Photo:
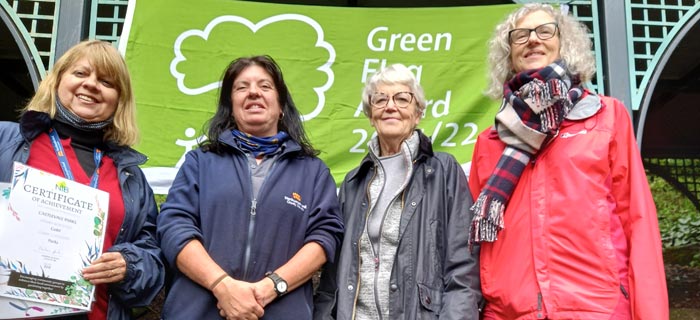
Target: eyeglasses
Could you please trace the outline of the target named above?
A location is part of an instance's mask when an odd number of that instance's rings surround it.
[[[414,98],[414,94],[410,92],[401,92],[395,93],[392,97],[384,93],[377,92],[370,95],[369,101],[372,106],[379,109],[385,108],[388,104],[389,100],[393,100],[396,107],[401,108],[405,108],[409,106]]]
[[[554,22],[550,22],[538,26],[533,29],[525,28],[519,28],[510,30],[508,34],[510,44],[523,44],[527,42],[530,38],[530,34],[534,31],[537,37],[541,40],[546,40],[551,38],[555,36],[558,32],[558,25]]]

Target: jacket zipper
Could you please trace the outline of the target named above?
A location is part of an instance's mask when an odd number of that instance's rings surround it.
[[[377,283],[378,281],[378,275],[380,260],[379,256],[379,252],[381,252],[381,238],[384,224],[386,216],[389,210],[393,204],[404,192],[394,197],[390,202],[382,217],[382,221],[380,225],[379,234],[379,238],[378,249],[379,250],[375,251],[371,240],[368,234],[368,239],[374,255],[374,267],[375,271],[374,278],[374,292],[375,304],[379,315],[379,319],[383,319],[381,307],[378,295],[379,295]],[[403,210],[403,200],[401,207]],[[390,280],[391,282],[391,275]]]
[[[110,307],[112,298],[112,294],[109,294],[108,292],[107,305],[107,311],[106,309],[105,314],[109,320],[110,317]],[[96,293],[96,287],[94,292]],[[96,297],[95,298],[96,300]],[[86,318],[87,320],[87,317]]]
[[[248,226],[248,235],[246,243],[244,258],[244,266],[243,279],[248,279],[248,275],[250,259],[254,235],[256,220],[257,200],[257,196],[252,195],[250,215],[250,218]],[[268,178],[272,173],[275,168],[277,163],[284,155],[280,155],[275,161],[268,172],[263,181],[258,192],[259,193],[264,190],[264,186],[265,186]],[[248,167],[249,184],[252,190],[253,183],[252,182],[252,173]],[[246,161],[248,160],[246,155]]]
[[[124,182],[120,182],[120,187],[122,187],[122,194],[124,202],[124,208],[125,212],[124,217],[117,236],[114,241],[113,245],[120,243],[123,237],[125,236],[123,231],[127,222],[127,216],[126,212],[134,206],[133,199],[129,191],[127,182],[132,176],[132,174],[124,169],[123,168],[125,177],[123,181]],[[139,210],[135,210],[136,213]]]
[[[373,245],[368,233],[368,238],[372,252],[374,256],[374,296],[376,308],[378,313],[379,319],[383,319],[382,311],[379,299],[379,295],[377,283],[378,283],[378,275],[380,260],[379,256],[379,252],[381,252],[381,239],[383,231],[383,227],[385,222],[386,216],[393,204],[397,199],[401,198],[401,210],[403,210],[404,205],[403,201],[403,197],[404,192],[399,193],[389,202],[389,205],[382,216],[379,232],[379,241],[376,252]],[[384,190],[384,186],[380,192],[380,195]],[[365,224],[367,227],[368,220],[367,218]],[[367,215],[369,217],[369,211]],[[365,227],[366,231],[368,229]],[[391,282],[391,275],[390,280]],[[386,183],[386,177],[385,180]]]
[[[374,262],[374,284],[373,286],[374,290],[373,294],[375,302],[375,306],[378,314],[379,319],[382,319],[382,311],[378,295],[378,290],[377,286],[378,280],[378,274],[380,261],[379,257],[378,252],[381,248],[381,235],[383,228],[384,222],[384,218],[386,215],[386,210],[385,212],[380,225],[379,234],[380,241],[379,239],[378,247],[376,252],[368,233],[368,239],[370,246],[372,250]]]
[[[356,308],[359,295],[359,290],[361,278],[360,277],[360,269],[358,264],[357,269],[355,295],[352,310],[352,315],[351,319],[355,319],[356,313]],[[370,213],[371,205],[371,199],[369,191],[369,183],[366,187],[366,199],[368,203],[367,210],[365,214],[365,225],[366,225]],[[358,239],[357,250],[358,261],[361,265],[362,259],[360,249],[361,245],[360,242],[362,231],[360,234],[360,239]],[[376,176],[376,166],[372,178],[368,181],[372,181]]]
[[[379,299],[379,295],[377,283],[378,281],[378,275],[380,260],[379,256],[379,252],[381,252],[381,239],[385,220],[388,213],[393,204],[397,199],[401,198],[401,208],[402,212],[405,205],[403,195],[404,197],[405,192],[402,192],[393,197],[387,208],[382,216],[379,232],[379,241],[377,251],[374,250],[371,239],[368,233],[368,239],[370,243],[370,246],[374,255],[374,265],[375,269],[374,280],[374,296],[376,308],[378,313],[379,319],[383,319],[383,316]],[[413,161],[409,161],[409,166],[415,162]],[[380,195],[384,190],[384,186],[380,192]],[[403,185],[404,188],[408,186],[408,184]],[[389,279],[391,282],[391,274]],[[384,182],[386,183],[386,177]],[[375,175],[376,177],[376,170]],[[367,226],[367,219],[366,224]],[[369,190],[368,193],[369,196]]]
[[[368,237],[368,242],[370,243],[370,247],[372,251],[374,262],[374,277],[373,294],[375,302],[375,306],[378,314],[379,319],[382,319],[382,311],[378,295],[378,290],[377,286],[378,280],[378,275],[380,260],[379,256],[379,252],[381,252],[381,240],[385,218],[389,208],[391,207],[391,203],[393,203],[393,198],[392,200],[382,216],[378,237],[377,250],[375,250],[373,245],[372,240],[369,235],[368,224],[369,217],[365,220],[365,229],[367,233]],[[384,185],[379,193],[380,195],[384,190]],[[371,215],[371,209],[367,216]],[[386,177],[385,180],[384,182],[386,182]]]
[[[257,199],[258,198],[254,197],[251,202],[250,218],[248,228],[248,235],[247,240],[244,257],[244,279],[247,279],[249,263],[250,260],[251,248],[253,240],[253,236],[255,224],[256,216]]]
[[[622,284],[620,284],[620,287],[621,291],[625,298],[629,300],[629,295],[628,293]]]

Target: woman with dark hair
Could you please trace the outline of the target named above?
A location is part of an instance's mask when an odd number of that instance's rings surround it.
[[[296,141],[300,146],[304,155],[311,156],[316,156],[320,153],[313,148],[306,136],[298,111],[294,103],[278,66],[270,57],[260,56],[241,58],[233,61],[225,71],[223,76],[218,105],[216,113],[209,123],[208,140],[204,142],[204,146],[213,150],[218,150],[224,143],[217,141],[221,133],[232,128],[237,128],[232,102],[232,92],[236,90],[234,84],[237,76],[250,66],[254,65],[260,67],[269,75],[278,95],[281,109],[280,119],[277,126],[280,131],[284,131],[289,135],[291,140]],[[246,88],[239,88],[238,90],[243,90]]]
[[[308,141],[297,109],[292,100],[278,65],[268,55],[235,59],[224,72],[217,110],[209,122],[208,139],[200,148],[190,152],[174,181],[158,219],[158,237],[165,256],[171,267],[172,279],[163,309],[162,319],[212,319],[220,316],[229,319],[310,319],[312,315],[312,275],[325,262],[333,259],[343,228],[339,212],[335,183],[326,165],[316,157],[318,153]]]
[[[628,113],[621,101],[589,91],[584,84],[593,77],[595,69],[592,45],[584,25],[552,6],[532,3],[519,8],[498,25],[490,43],[489,59],[491,75],[490,95],[503,101],[493,126],[480,135],[475,146],[469,184],[475,203],[471,210],[474,215],[470,230],[470,243],[480,245],[480,270],[483,295],[486,301],[483,319],[668,319],[668,303],[657,216]]]

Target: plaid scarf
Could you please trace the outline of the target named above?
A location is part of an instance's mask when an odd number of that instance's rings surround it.
[[[498,231],[504,228],[503,218],[506,205],[528,162],[552,139],[557,135],[560,124],[581,96],[582,91],[578,77],[570,75],[563,61],[558,60],[543,68],[524,71],[515,75],[512,79],[504,84],[504,100],[496,116],[495,127],[501,140],[506,146],[492,174],[471,208],[473,218],[470,228],[470,247],[476,242],[486,241],[491,242],[496,241]]]
[[[283,131],[279,131],[276,135],[269,137],[258,137],[233,129],[232,133],[239,146],[245,151],[250,152],[255,158],[264,155],[268,155],[274,153],[289,137],[287,133]]]

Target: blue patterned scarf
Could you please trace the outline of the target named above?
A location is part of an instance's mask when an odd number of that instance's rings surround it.
[[[255,158],[265,155],[273,154],[283,143],[289,139],[289,135],[283,131],[279,131],[276,135],[269,137],[258,137],[247,134],[233,128],[232,133],[239,146],[245,151],[251,152]]]

